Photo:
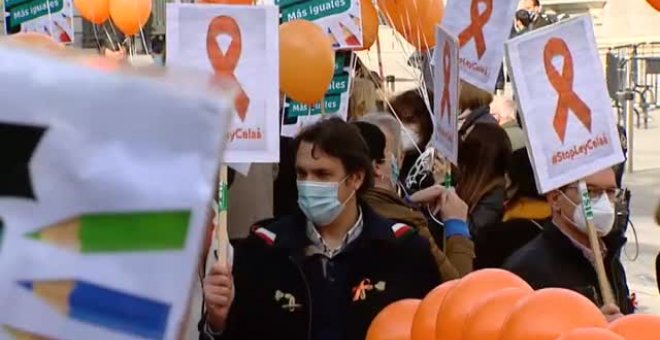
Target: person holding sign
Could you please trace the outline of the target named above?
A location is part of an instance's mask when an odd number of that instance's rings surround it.
[[[395,223],[378,216],[362,199],[364,192],[373,185],[373,170],[367,147],[357,128],[335,117],[319,122],[305,129],[295,138],[298,202],[301,213],[254,226],[249,238],[235,247],[234,265],[231,271],[221,263],[216,264],[204,282],[204,295],[208,309],[200,323],[201,339],[364,339],[372,319],[388,304],[406,298],[421,298],[441,282],[427,241],[417,234],[412,227],[402,223]]]
[[[436,240],[442,243],[443,235],[436,237],[429,227],[430,223],[424,214],[401,198],[397,192],[397,186],[398,170],[402,162],[402,152],[400,144],[401,127],[393,116],[383,113],[372,113],[362,118],[362,122],[356,123],[370,126],[383,136],[384,145],[378,145],[378,137],[363,130],[362,134],[373,153],[381,154],[373,159],[375,172],[375,185],[365,193],[364,200],[379,214],[390,219],[408,224],[416,228],[421,236],[428,240],[443,282],[461,277],[471,272],[474,255],[474,246],[469,234],[466,222],[467,216],[467,207],[454,192],[448,193],[433,187],[421,190],[412,196],[417,198],[429,193],[427,200],[433,204],[438,203],[439,215],[445,222],[445,236],[447,240],[444,253],[438,246]]]
[[[505,263],[504,267],[523,278],[535,289],[554,287],[570,289],[582,294],[598,305],[604,305],[594,264],[596,256],[603,257],[608,279],[613,287],[616,305],[605,305],[602,309],[610,321],[627,314],[634,313],[634,309],[630,298],[624,269],[620,261],[620,255],[626,240],[623,234],[616,238],[608,237],[613,228],[615,217],[614,202],[620,198],[621,190],[617,187],[613,169],[606,169],[587,177],[586,182],[592,203],[595,228],[600,239],[602,254],[594,254],[590,247],[586,221],[583,211],[577,182],[570,184],[549,193],[547,199],[552,208],[552,221],[544,225],[542,234],[512,255]]]

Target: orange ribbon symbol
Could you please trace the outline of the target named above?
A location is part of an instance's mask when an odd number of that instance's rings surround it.
[[[481,59],[486,50],[486,42],[483,33],[483,29],[490,19],[493,12],[493,0],[472,0],[470,10],[471,24],[463,31],[458,35],[460,47],[462,47],[473,38],[475,40],[476,48],[479,59]],[[481,14],[479,11],[479,4],[485,4],[485,9]]]
[[[236,20],[228,16],[218,16],[213,19],[209,25],[207,33],[207,53],[209,60],[217,75],[223,76],[235,81],[239,87],[239,92],[235,100],[235,107],[241,121],[245,119],[250,101],[250,99],[240,85],[234,73],[239,60],[242,48],[241,32]],[[223,33],[230,36],[231,42],[225,54],[221,49],[216,38]]]
[[[358,286],[353,288],[353,292],[354,294],[353,299],[354,303],[355,301],[364,300],[366,299],[366,292],[372,290],[374,287],[371,283],[369,279],[363,279]]]
[[[440,118],[442,119],[446,114],[447,118],[447,121],[450,122],[450,114],[451,112],[449,99],[450,95],[449,91],[449,87],[451,79],[451,53],[449,45],[446,41],[443,50],[443,59],[444,81],[444,89],[442,95],[440,106]]]
[[[558,38],[551,38],[546,45],[544,49],[544,65],[549,81],[557,92],[559,96],[553,124],[556,132],[562,143],[564,142],[567,124],[569,108],[591,133],[591,110],[577,94],[573,90],[574,72],[572,55],[565,41]],[[563,57],[563,66],[561,75],[555,68],[552,63],[552,59],[557,56]]]

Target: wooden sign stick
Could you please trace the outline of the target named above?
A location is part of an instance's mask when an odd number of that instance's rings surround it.
[[[595,266],[602,298],[604,304],[612,304],[616,305],[616,303],[609,280],[608,280],[601,252],[600,241],[593,223],[593,211],[591,205],[591,201],[585,180],[580,180],[578,185],[581,197],[582,207],[587,224],[588,230],[588,234],[591,247],[594,254]]]
[[[226,165],[222,165],[220,169],[220,175],[218,195],[218,208],[216,233],[218,252],[218,260],[230,266],[229,251],[228,222],[228,207],[229,203],[228,186],[228,169]]]

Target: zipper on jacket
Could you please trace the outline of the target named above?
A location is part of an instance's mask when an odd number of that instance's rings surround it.
[[[307,339],[312,340],[312,296],[310,287],[307,279],[302,268],[298,262],[291,256],[289,256],[289,260],[294,264],[300,274],[305,287],[307,296],[308,304],[308,318]]]

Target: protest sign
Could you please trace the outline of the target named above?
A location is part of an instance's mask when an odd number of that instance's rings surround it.
[[[458,39],[441,26],[436,26],[436,50],[439,53],[434,53],[435,62],[434,73],[434,148],[453,164],[457,164],[458,150],[458,132],[457,121],[459,97],[459,70],[458,66],[459,50],[459,46]]]
[[[236,109],[231,128],[227,135],[228,144],[222,158],[224,163],[266,163],[279,161],[279,65],[278,14],[276,6],[243,6],[200,4],[167,4],[167,64],[171,66],[191,67],[208,72],[210,83],[217,77],[235,81],[238,86],[238,96],[236,102]]]
[[[460,48],[460,56],[459,63],[461,79],[488,92],[494,91],[499,72],[502,66],[504,51],[504,43],[510,36],[518,0],[449,0],[442,25],[450,32],[458,37]],[[442,52],[436,50],[435,53]]]
[[[0,215],[4,227],[0,265],[0,305],[12,308],[0,308],[0,338],[30,338],[29,334],[50,339],[176,339],[186,316],[190,290],[193,284],[219,165],[219,158],[231,111],[230,99],[212,97],[195,91],[129,75],[110,73],[3,47],[0,51],[0,92],[4,94],[3,109],[0,113],[0,145],[9,146],[0,149]]]
[[[350,52],[336,52],[335,61],[335,72],[330,86],[324,98],[324,110],[321,109],[321,103],[311,106],[294,101],[289,98],[285,100],[281,134],[288,137],[295,137],[304,127],[315,123],[324,115],[336,115],[347,121],[348,106],[352,82],[351,71],[355,61],[355,55]]]
[[[311,21],[315,23],[328,33],[328,36],[333,43],[334,49],[354,49],[362,47],[363,41],[362,25],[360,0],[275,0],[275,4],[279,5],[281,12],[281,19],[282,23],[300,19]]]
[[[73,13],[72,0],[4,0],[5,18],[5,30],[6,34],[11,34],[23,32],[34,32],[49,35],[56,41],[63,43],[72,43],[74,38]]]
[[[599,56],[591,19],[587,16],[582,16],[557,25],[540,29],[509,41],[506,45],[506,50],[516,95],[522,115],[528,146],[540,192],[544,193],[583,178],[598,171],[619,163],[624,160],[614,117],[611,107],[602,66]]]

